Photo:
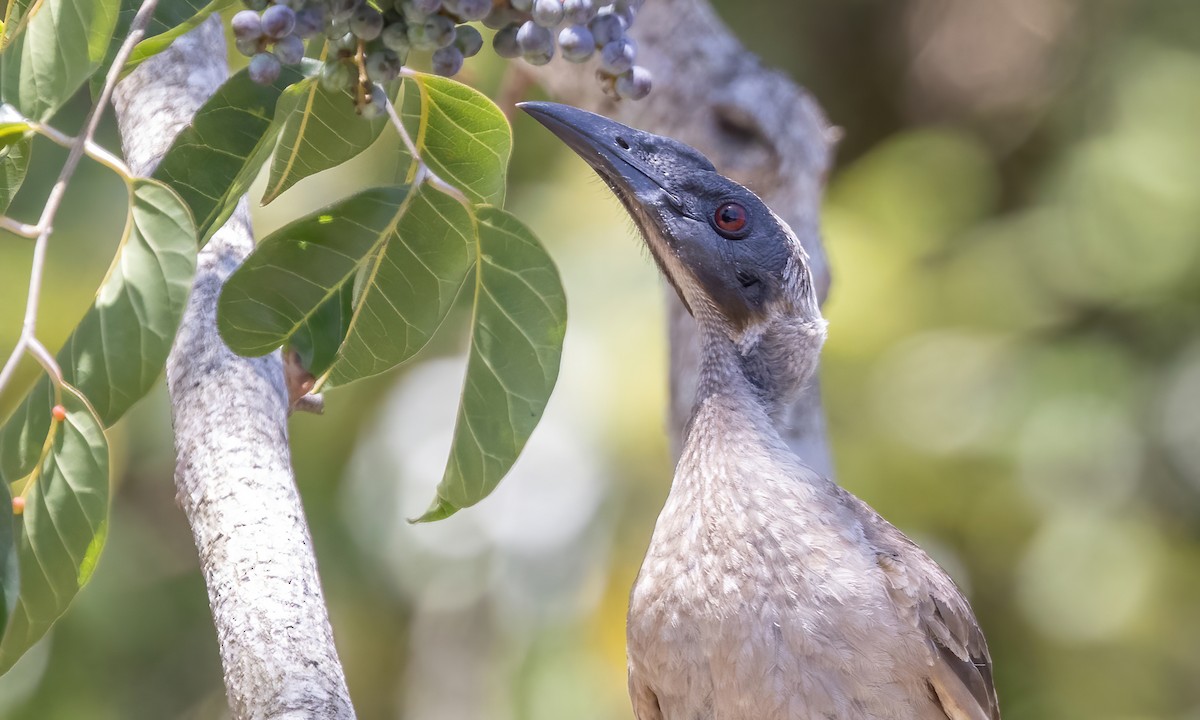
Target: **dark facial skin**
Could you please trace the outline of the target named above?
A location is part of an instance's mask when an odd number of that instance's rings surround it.
[[[520,106],[554,133],[588,162],[621,200],[645,236],[656,260],[686,305],[691,305],[685,287],[696,286],[737,332],[764,317],[765,307],[783,291],[785,269],[792,252],[787,233],[764,203],[747,189],[716,172],[712,164],[695,149],[672,139],[646,133],[572,107],[550,103],[524,103]]]

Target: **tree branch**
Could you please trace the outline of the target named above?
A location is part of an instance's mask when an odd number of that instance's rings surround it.
[[[808,252],[822,300],[828,291],[830,276],[818,226],[820,200],[837,135],[812,97],[783,74],[766,67],[733,36],[705,0],[655,0],[642,6],[632,31],[638,43],[638,62],[651,70],[655,86],[648,98],[638,102],[618,102],[604,95],[593,75],[593,65],[574,66],[557,62],[538,68],[524,65],[557,99],[602,113],[633,126],[680,139],[705,153],[721,172],[750,187],[791,226]],[[695,394],[699,350],[694,321],[668,288],[671,353],[671,401],[670,424],[673,446],[677,453]],[[833,474],[817,380],[798,400],[783,430],[791,446],[814,470]]]
[[[287,436],[288,399],[279,353],[253,359],[235,356],[220,339],[216,326],[217,301],[222,284],[254,246],[247,203],[244,198],[231,218],[201,252],[194,288],[167,366],[177,450],[177,495],[192,529],[208,591],[222,657],[227,692],[233,718],[354,718],[354,713],[334,645],[307,524],[293,478]],[[135,172],[146,175],[159,162],[175,136],[228,75],[225,45],[220,19],[214,16],[175,42],[169,50],[141,64],[118,87],[116,104],[127,161]]]

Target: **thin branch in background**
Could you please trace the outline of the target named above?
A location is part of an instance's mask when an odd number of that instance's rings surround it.
[[[463,192],[438,176],[423,160],[418,149],[398,115],[390,99],[384,92],[386,112],[418,167],[412,183],[428,182],[431,186],[452,197],[470,210],[472,206],[470,201]],[[405,77],[414,77],[416,73],[404,67],[401,74]]]
[[[28,351],[54,380],[56,388],[61,385],[62,373],[54,358],[36,338],[36,323],[49,239],[53,231],[53,222],[60,207],[68,185],[92,139],[123,68],[134,47],[143,37],[158,0],[144,0],[130,26],[130,31],[120,48],[106,76],[101,93],[87,115],[83,131],[73,145],[59,176],[51,190],[36,228],[38,232],[35,242],[25,312],[20,335],[0,374],[0,394],[14,375],[20,357]]]
[[[85,144],[85,152],[87,156],[126,178],[132,177],[132,173],[125,162],[88,137]],[[34,123],[32,127],[34,131],[51,141],[61,146],[69,149],[74,147],[78,140],[46,124]]]
[[[6,216],[0,216],[0,229],[4,230],[10,233],[30,239],[36,239],[40,234],[38,226],[20,222]]]

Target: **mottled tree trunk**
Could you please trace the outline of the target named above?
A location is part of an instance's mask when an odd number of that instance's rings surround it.
[[[263,358],[243,358],[232,353],[220,339],[216,326],[217,299],[223,283],[255,246],[245,200],[201,252],[195,285],[167,366],[177,452],[176,481],[178,498],[193,531],[218,636],[229,703],[234,719],[287,718],[351,718],[355,717],[333,641],[307,524],[292,474],[287,431],[288,398],[278,352]],[[215,16],[142,65],[119,85],[114,99],[128,163],[138,174],[150,174],[177,134],[228,75],[224,37],[219,19]]]

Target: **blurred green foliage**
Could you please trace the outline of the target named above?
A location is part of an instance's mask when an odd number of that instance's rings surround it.
[[[1200,718],[1200,170],[1200,6],[1192,0],[805,1],[723,0],[717,7],[750,46],[810,88],[845,134],[822,219],[836,279],[826,309],[831,325],[823,377],[839,479],[934,553],[968,591],[990,640],[1005,719]],[[623,651],[626,597],[671,473],[663,429],[665,353],[659,282],[623,213],[577,160],[523,117],[517,121],[509,207],[544,239],[561,268],[571,313],[558,392],[512,475],[488,501],[444,523],[413,528],[402,521],[422,510],[445,459],[461,369],[466,313],[416,363],[330,395],[327,415],[292,420],[295,463],[352,692],[361,718],[531,720],[628,718]],[[215,640],[188,530],[174,501],[168,409],[161,389],[112,432],[119,475],[110,540],[93,581],[49,639],[0,681],[0,718],[221,718],[225,711]],[[53,246],[42,321],[48,343],[61,342],[87,306],[117,239],[121,185],[86,167],[72,191]],[[325,177],[304,180],[256,217],[263,232],[310,208],[388,179],[386,136],[381,150]],[[28,242],[0,236],[0,307],[20,307],[29,260]],[[13,213],[25,220],[39,207],[63,153],[41,141]],[[0,315],[0,348],[16,338],[18,312]],[[473,67],[480,88],[494,90],[501,66]]]

